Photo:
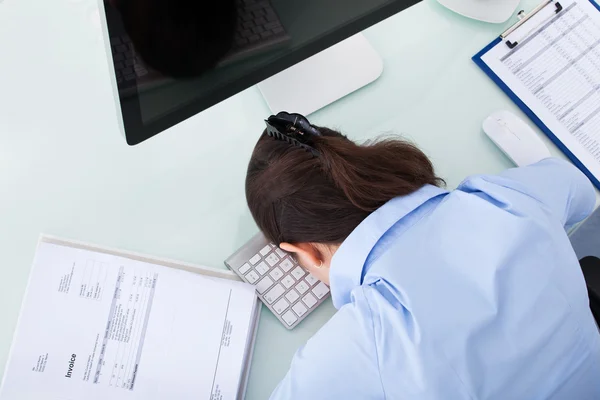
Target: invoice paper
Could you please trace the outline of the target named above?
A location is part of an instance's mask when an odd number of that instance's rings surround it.
[[[38,247],[0,395],[1,400],[26,399],[199,399],[216,400],[235,399],[238,393],[256,302],[255,288],[243,283],[205,277],[201,275],[123,257],[55,244],[41,241]]]

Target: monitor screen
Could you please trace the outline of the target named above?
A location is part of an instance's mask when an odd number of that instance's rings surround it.
[[[178,2],[173,0],[104,0],[108,32],[127,143],[134,145],[271,76],[418,2],[413,0],[231,0],[232,8],[196,5],[194,10],[174,9]],[[194,26],[170,28],[174,23],[166,15],[176,15],[179,11],[183,12],[184,22],[196,21],[188,15],[204,15],[197,20],[201,30]],[[177,46],[187,49],[182,56]],[[182,34],[191,39],[181,41]],[[122,1],[127,1],[129,8],[122,5]],[[212,17],[206,24],[206,14]]]

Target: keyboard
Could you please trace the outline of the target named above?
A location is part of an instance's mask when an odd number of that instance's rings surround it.
[[[142,60],[138,57],[133,48],[133,44],[128,36],[124,35],[118,37],[113,37],[110,39],[117,83],[120,84],[126,81],[135,81],[136,78],[140,78],[147,75],[149,73],[148,69],[144,64]]]
[[[330,290],[328,286],[303,269],[290,254],[282,250],[267,240],[260,232],[226,260],[225,264],[246,282],[255,286],[259,298],[267,306],[286,328],[293,329],[324,301],[330,296]]]
[[[290,39],[270,1],[268,0],[237,0],[238,21],[232,51],[221,61],[220,65],[228,64],[232,62],[237,61],[269,51],[287,43]]]
[[[238,18],[235,36],[232,50],[219,62],[218,66],[225,66],[277,48],[287,43],[290,39],[269,0],[237,0]],[[124,33],[110,38],[116,77],[121,94],[134,94],[136,89],[141,90],[153,88],[165,83],[170,80],[145,65],[143,61],[136,53],[129,37]]]

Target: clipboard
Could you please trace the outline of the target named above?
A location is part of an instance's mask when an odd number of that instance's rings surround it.
[[[504,42],[508,49],[514,49],[527,40],[528,35],[530,35],[543,24],[548,22],[547,18],[538,24],[534,24],[529,31],[517,39],[509,40],[507,37],[522,27],[534,17],[543,10],[548,10],[549,6],[553,11],[553,17],[565,12],[563,5],[560,1],[554,0],[546,0],[526,15],[522,9],[517,15],[520,20],[505,31],[497,38],[471,58],[509,97],[545,134],[571,161],[575,165],[583,172],[598,189],[600,189],[600,175],[594,175],[584,164],[554,133],[530,107],[510,88],[508,84],[499,77],[482,58],[491,50],[503,42]],[[593,0],[578,0],[581,2],[590,2],[597,11],[600,12],[600,5]]]

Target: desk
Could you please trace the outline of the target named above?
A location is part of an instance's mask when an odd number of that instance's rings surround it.
[[[38,236],[40,232],[205,265],[223,267],[223,260],[257,231],[244,201],[245,170],[252,148],[264,126],[262,119],[270,113],[257,88],[251,88],[136,147],[128,147],[119,133],[116,102],[110,85],[108,63],[103,44],[96,0],[0,0],[0,316],[0,374],[4,369]],[[468,174],[499,172],[512,165],[481,132],[481,121],[495,109],[505,108],[524,116],[499,89],[469,59],[505,27],[467,20],[439,6],[434,0],[426,1],[367,30],[365,34],[384,59],[385,70],[380,80],[310,116],[313,123],[338,128],[355,140],[364,140],[382,133],[400,133],[415,141],[432,159],[439,174],[454,188]],[[326,303],[296,329],[288,333],[268,311],[263,311],[247,395],[247,399],[265,399],[285,373],[295,351],[335,313],[331,303]],[[539,0],[525,0],[521,8],[532,9]],[[554,155],[563,155],[544,137]]]

